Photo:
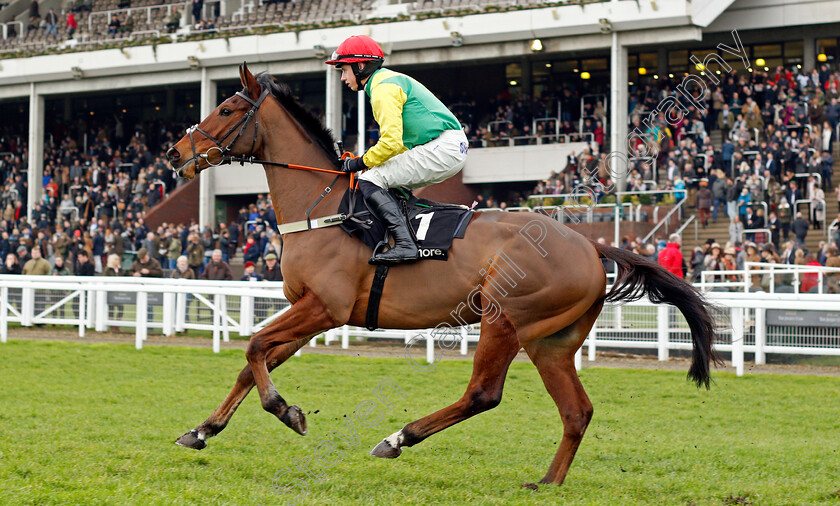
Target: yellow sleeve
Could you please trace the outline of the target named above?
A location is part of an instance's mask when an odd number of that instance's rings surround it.
[[[379,142],[365,153],[363,160],[368,167],[374,167],[380,165],[390,158],[407,150],[403,143],[403,121],[402,117],[403,107],[407,99],[405,92],[397,85],[393,83],[381,83],[372,88],[371,95],[371,102],[374,118],[379,126],[380,132]]]

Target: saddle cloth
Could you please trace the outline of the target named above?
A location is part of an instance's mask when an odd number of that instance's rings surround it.
[[[436,202],[416,197],[409,190],[398,188],[389,190],[396,199],[402,212],[406,219],[420,251],[420,259],[446,260],[453,238],[463,238],[474,211],[466,206]],[[338,212],[347,215],[348,219],[340,225],[348,234],[361,240],[372,250],[385,238],[386,228],[383,222],[367,208],[363,195],[358,190],[348,189],[341,201]]]

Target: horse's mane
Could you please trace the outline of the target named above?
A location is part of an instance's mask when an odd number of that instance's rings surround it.
[[[264,71],[255,76],[262,89],[268,89],[272,96],[278,100],[281,104],[302,126],[313,139],[329,156],[337,168],[340,164],[335,147],[335,141],[332,131],[324,126],[319,119],[295,100],[288,85],[279,81],[273,76]]]

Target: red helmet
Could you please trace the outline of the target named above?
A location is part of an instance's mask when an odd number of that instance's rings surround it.
[[[340,44],[336,51],[332,55],[331,59],[324,63],[338,66],[342,64],[347,64],[372,61],[381,63],[384,59],[384,53],[380,46],[370,37],[363,35],[358,35],[350,37]]]

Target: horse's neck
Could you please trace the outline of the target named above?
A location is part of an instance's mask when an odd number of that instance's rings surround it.
[[[281,168],[265,165],[265,171],[278,224],[288,223],[305,219],[307,211],[336,177],[334,174],[313,171]],[[327,154],[316,145],[307,143],[299,153],[274,155],[267,149],[267,160],[276,161],[326,169],[335,169]],[[348,185],[348,178],[342,175],[332,187],[332,191],[323,198],[312,212],[310,218],[315,218],[335,213],[341,198]]]

